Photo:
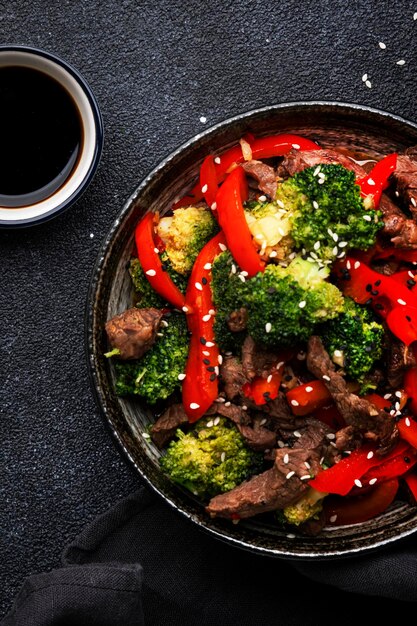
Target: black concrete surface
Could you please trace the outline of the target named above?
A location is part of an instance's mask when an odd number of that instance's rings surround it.
[[[4,614],[26,575],[58,566],[62,549],[91,519],[137,487],[139,479],[120,456],[95,405],[89,383],[83,339],[85,302],[92,269],[101,241],[133,188],[162,157],[204,128],[237,113],[270,103],[303,100],[335,100],[366,104],[417,121],[417,39],[416,2],[293,0],[216,1],[156,0],[13,0],[0,2],[0,43],[30,44],[61,55],[81,71],[98,97],[105,125],[105,145],[100,167],[88,191],[72,209],[45,225],[24,230],[0,231],[0,605]],[[361,80],[367,72],[371,89]]]

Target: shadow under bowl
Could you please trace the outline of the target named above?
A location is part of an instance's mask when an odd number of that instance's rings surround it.
[[[373,550],[403,538],[417,531],[417,508],[400,501],[391,506],[385,513],[367,522],[355,525],[325,528],[319,536],[311,537],[284,532],[272,523],[254,518],[234,524],[227,520],[211,519],[204,511],[202,504],[189,493],[170,482],[160,469],[158,459],[161,454],[151,441],[143,436],[153,418],[152,412],[140,400],[117,397],[114,389],[114,373],[111,363],[102,356],[107,348],[104,326],[107,320],[131,306],[131,284],[126,268],[132,250],[134,227],[146,211],[168,210],[174,201],[190,189],[197,178],[200,164],[207,154],[220,152],[237,143],[245,133],[250,132],[258,137],[278,133],[293,133],[308,137],[324,147],[336,146],[377,158],[394,151],[401,151],[417,142],[417,125],[389,113],[357,105],[335,102],[302,102],[280,104],[244,113],[206,130],[180,147],[161,162],[137,187],[128,199],[110,230],[96,262],[87,303],[87,319],[86,340],[91,378],[97,402],[112,433],[123,452],[149,486],[177,511],[214,537],[246,550],[274,557],[308,560],[337,558]]]

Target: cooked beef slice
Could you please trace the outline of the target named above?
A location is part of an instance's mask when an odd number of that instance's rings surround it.
[[[251,423],[251,419],[249,413],[240,406],[234,404],[229,401],[225,402],[219,402],[215,401],[212,405],[207,412],[206,415],[220,415],[229,419],[237,425],[248,425]]]
[[[228,400],[232,400],[241,395],[243,385],[248,381],[241,364],[237,357],[231,356],[225,356],[222,364],[220,368],[220,377],[223,383],[225,394]]]
[[[249,447],[257,451],[264,451],[269,450],[275,447],[277,439],[277,434],[261,425],[262,420],[256,419],[255,418],[253,426],[243,425],[238,425],[239,430]]]
[[[242,167],[248,175],[257,181],[259,189],[273,199],[275,198],[277,186],[277,175],[274,168],[260,161],[253,160],[243,162]]]
[[[138,359],[150,349],[155,342],[157,334],[163,314],[162,311],[155,308],[131,308],[114,317],[107,322],[105,327],[111,347],[119,350],[119,358],[126,360]]]
[[[389,340],[387,352],[387,379],[390,385],[395,389],[402,387],[404,375],[406,370],[417,365],[415,357],[412,350],[411,350],[401,341],[391,336]]]
[[[308,167],[312,167],[321,164],[340,164],[348,169],[353,170],[357,178],[367,175],[365,171],[362,167],[349,157],[330,149],[303,151],[292,149],[285,157],[278,169],[278,175],[284,178],[292,176]]]
[[[335,367],[318,336],[311,336],[308,343],[307,368],[316,378],[324,381],[339,411],[345,420],[347,425],[352,425],[358,433],[362,434],[364,438],[372,440],[379,444],[379,453],[384,454],[391,449],[398,437],[398,430],[393,417],[386,412],[378,409],[368,401],[350,392],[343,377],[335,371]]]
[[[396,189],[402,199],[407,205],[414,219],[417,219],[417,158],[413,152],[410,152],[405,155],[399,155],[397,159],[397,166],[392,176],[396,183]]]
[[[155,444],[160,448],[164,448],[169,441],[173,438],[178,427],[189,422],[182,404],[173,404],[164,411],[151,428],[151,437]]]
[[[255,343],[251,336],[246,337],[242,347],[242,363],[243,371],[247,379],[251,380],[258,376],[266,378],[270,375],[269,374],[275,371],[278,364],[278,357],[276,353],[266,350]]]
[[[417,248],[417,224],[411,219],[407,218],[401,210],[386,194],[382,194],[379,207],[382,213],[384,225],[379,234],[387,236],[392,244],[396,247],[411,249]]]
[[[283,448],[276,451],[274,466],[270,469],[253,477],[230,491],[212,498],[206,508],[207,512],[213,517],[218,516],[228,518],[232,517],[247,518],[258,514],[283,508],[297,501],[305,492],[309,488],[306,480],[301,480],[301,476],[307,476],[306,461],[316,472],[319,466],[317,457],[312,450]]]

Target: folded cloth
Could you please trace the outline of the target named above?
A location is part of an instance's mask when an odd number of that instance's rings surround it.
[[[92,522],[64,551],[61,568],[28,578],[16,599],[14,606],[2,626],[96,625],[127,626],[227,626],[290,625],[315,626],[335,623],[335,615],[330,607],[339,606],[336,623],[340,626],[355,624],[360,614],[370,611],[374,617],[409,605],[405,602],[417,601],[417,551],[411,538],[386,549],[358,557],[315,562],[276,559],[252,554],[215,539],[186,520],[152,493],[143,487]]]

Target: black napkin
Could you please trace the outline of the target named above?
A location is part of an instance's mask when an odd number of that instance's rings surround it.
[[[95,520],[63,551],[62,568],[29,577],[24,584],[9,615],[2,621],[3,626],[95,625],[106,626],[154,625],[175,626],[254,626],[259,624],[312,625],[358,623],[358,611],[372,610],[374,617],[417,601],[417,552],[412,538],[402,541],[387,549],[348,559],[314,562],[280,560],[251,554],[212,538],[179,515],[153,494],[143,488],[118,503],[109,511]],[[332,607],[339,606],[336,623]]]

